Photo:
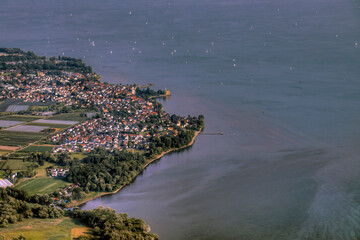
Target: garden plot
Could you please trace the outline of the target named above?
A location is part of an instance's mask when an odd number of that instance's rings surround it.
[[[4,128],[9,127],[16,125],[24,123],[23,121],[12,121],[4,120],[0,120],[0,127],[6,127]]]
[[[9,131],[24,132],[40,132],[45,129],[50,128],[45,126],[40,126],[24,125],[19,125],[17,126],[16,126],[5,129],[5,131]]]
[[[42,119],[38,119],[40,120],[33,121],[33,123],[37,123],[50,124],[56,124],[71,125],[76,124],[79,122],[77,121],[58,120],[54,120]]]

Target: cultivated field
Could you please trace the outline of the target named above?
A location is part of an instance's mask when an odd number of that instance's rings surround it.
[[[19,148],[17,147],[1,146],[0,144],[0,156],[3,155],[4,155],[11,152],[15,151]]]
[[[31,146],[30,146],[26,148],[21,150],[20,152],[47,152],[45,151],[51,152],[54,147],[55,146],[39,146],[33,145]]]
[[[19,146],[28,144],[32,142],[34,142],[46,136],[42,133],[37,133],[31,132],[33,133],[25,132],[5,131],[0,131],[0,145],[3,146]]]
[[[63,178],[53,178],[48,177],[46,178],[35,178],[26,180],[17,185],[16,184],[16,188],[25,190],[29,192],[31,194],[49,194],[54,192],[54,191],[64,187],[68,185],[70,185],[70,183],[65,181]]]
[[[31,106],[27,105],[10,105],[6,110],[6,112],[17,112],[24,111],[29,110],[27,109]]]
[[[61,129],[69,127],[69,125],[60,124],[56,124],[42,123],[32,122],[28,122],[30,123],[27,123],[24,125],[40,126],[42,126],[52,128],[57,128]]]
[[[0,112],[11,111],[18,111],[25,110],[29,107],[32,106],[48,106],[53,104],[54,103],[46,102],[48,103],[38,102],[24,102],[20,99],[5,99],[0,106]],[[26,106],[26,109],[25,108]]]
[[[7,151],[14,151],[18,149],[18,147],[3,146],[0,145],[0,150]]]
[[[82,122],[87,120],[87,117],[81,117],[79,112],[75,113],[72,113],[58,114],[51,117],[47,118],[47,120],[58,120],[73,121],[77,121]]]
[[[34,121],[34,123],[38,123],[53,124],[71,125],[78,123],[78,121],[74,121],[62,120],[54,120],[44,119],[41,119]]]
[[[7,99],[3,101],[0,107],[0,112],[5,112],[9,106],[23,103],[22,100],[18,99]]]
[[[85,232],[90,229],[84,226],[80,221],[66,217],[57,219],[25,219],[24,221],[18,222],[15,224],[9,224],[9,227],[1,230],[0,236],[4,236],[4,240],[11,240],[16,237],[22,235],[28,240],[43,240],[47,239],[58,240],[70,240],[78,236],[79,232]],[[71,234],[74,233],[74,236]]]
[[[7,129],[3,130],[6,131],[10,131],[27,132],[32,132],[36,133],[48,128],[49,127],[44,126],[40,126],[24,125],[16,125],[18,126],[11,127]]]
[[[0,119],[1,120],[18,121],[25,121],[23,122],[33,121],[41,118],[41,117],[29,115],[3,115],[5,116],[1,116]]]
[[[4,127],[4,128],[20,124],[25,123],[22,121],[15,121],[1,120],[0,118],[0,127]]]

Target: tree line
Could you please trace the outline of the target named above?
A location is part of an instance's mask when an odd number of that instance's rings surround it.
[[[100,148],[101,149],[96,150],[91,153],[81,162],[72,165],[66,178],[71,182],[80,185],[85,192],[94,191],[105,191],[109,192],[114,190],[121,186],[130,183],[134,178],[143,168],[146,162],[145,157],[137,153],[134,154],[127,151],[118,151],[110,152]]]
[[[8,55],[0,56],[0,70],[18,70],[24,74],[28,73],[32,73],[38,70],[45,70],[54,75],[60,75],[63,73],[60,71],[66,71],[77,72],[85,74],[89,73],[93,73],[91,66],[87,66],[82,60],[65,56],[56,58],[54,57],[48,59],[42,56],[38,56],[33,52],[30,51],[26,52],[21,50],[17,48],[9,49],[11,48],[0,48],[0,52],[3,53],[10,54]],[[6,64],[9,62],[15,62],[15,64]]]

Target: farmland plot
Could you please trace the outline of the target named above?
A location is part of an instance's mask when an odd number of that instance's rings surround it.
[[[38,119],[40,120],[33,121],[33,123],[37,123],[52,124],[56,124],[71,125],[78,123],[78,121],[74,121],[60,120],[54,120],[42,119]]]
[[[24,111],[28,110],[29,106],[30,105],[10,105],[6,110],[6,112],[17,112]]]
[[[4,120],[0,120],[0,127],[5,127],[3,128],[9,127],[20,124],[25,123],[22,121],[12,121]]]
[[[45,126],[40,126],[24,125],[19,125],[17,126],[11,127],[7,129],[4,130],[6,131],[10,131],[27,132],[41,132],[43,130],[49,128]]]
[[[8,131],[0,131],[0,146],[18,146],[28,144],[32,142],[34,142],[46,136],[44,133],[38,132],[40,133],[34,132],[26,132]]]

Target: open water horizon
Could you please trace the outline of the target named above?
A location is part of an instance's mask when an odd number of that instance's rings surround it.
[[[180,152],[169,154],[152,164],[130,185],[116,194],[90,201],[82,209],[91,209],[100,205],[128,213],[130,217],[143,218],[162,239],[285,239],[356,239],[360,237],[360,158],[358,145],[360,138],[360,54],[360,2],[355,0],[275,0],[271,1],[259,0],[143,1],[85,0],[71,1],[3,0],[0,12],[0,47],[17,47],[47,56],[63,55],[81,58],[107,81],[113,83],[155,83],[155,89],[169,88],[172,93],[170,99],[162,102],[167,112],[182,115],[205,115],[205,132],[225,132],[222,136],[199,135],[192,147]]]

